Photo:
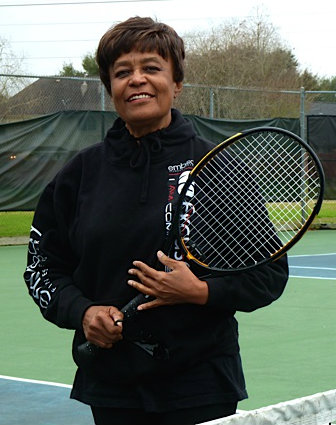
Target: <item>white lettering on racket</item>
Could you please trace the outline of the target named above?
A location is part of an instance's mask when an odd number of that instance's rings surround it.
[[[194,184],[192,183],[187,189],[185,196],[185,199],[182,204],[181,208],[180,221],[181,233],[183,234],[183,238],[186,243],[189,239],[190,229],[190,221],[191,217],[195,212],[195,208],[191,201],[194,195]],[[186,171],[181,174],[179,179],[178,186],[178,193],[180,194],[189,176],[190,171]],[[174,259],[181,261],[184,259],[181,250],[176,240],[175,242]]]
[[[189,159],[185,161],[175,165],[168,166],[168,171],[169,175],[168,182],[168,202],[165,208],[165,223],[166,233],[168,234],[172,227],[174,201],[176,202],[178,196],[181,192],[189,176],[190,172],[194,165],[194,159]],[[183,204],[183,211],[181,221],[183,220],[185,225],[188,219],[187,215],[190,214],[190,211],[194,211],[194,206],[189,201],[194,195],[194,187],[192,184],[187,191],[186,198],[188,198]],[[184,260],[181,250],[177,241],[175,240],[169,255],[176,260],[180,261]],[[185,228],[183,232],[189,232],[189,228]]]

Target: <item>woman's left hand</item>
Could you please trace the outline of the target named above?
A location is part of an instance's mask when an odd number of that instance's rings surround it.
[[[128,284],[144,294],[156,297],[153,301],[143,304],[138,307],[139,310],[144,310],[160,306],[185,303],[200,304],[206,304],[208,297],[208,286],[205,282],[198,279],[191,271],[185,262],[173,260],[160,251],[157,254],[160,262],[171,270],[171,272],[159,271],[150,267],[146,264],[140,261],[134,261],[133,264],[136,267],[129,270],[129,274],[137,277],[140,282],[133,280],[129,280]]]

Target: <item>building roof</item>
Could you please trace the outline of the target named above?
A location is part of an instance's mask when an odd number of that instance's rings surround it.
[[[336,117],[336,102],[313,102],[307,115],[335,115]]]
[[[47,78],[40,78],[28,85],[22,90],[3,103],[0,113],[3,116],[15,116],[28,118],[34,116],[44,115],[66,110],[112,110],[112,102],[99,80],[90,78],[86,79],[70,78],[49,77]]]

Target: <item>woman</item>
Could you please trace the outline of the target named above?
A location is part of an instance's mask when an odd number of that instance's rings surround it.
[[[234,277],[202,279],[198,272],[185,264],[177,245],[168,255],[160,251],[171,223],[171,214],[180,186],[195,163],[212,148],[213,144],[198,137],[191,126],[171,104],[182,90],[184,51],[183,41],[172,28],[148,18],[134,17],[113,27],[102,38],[96,53],[101,79],[112,98],[119,116],[103,142],[82,151],[59,172],[43,193],[34,216],[25,280],[30,292],[45,318],[58,326],[75,330],[73,355],[78,367],[71,397],[90,405],[97,425],[143,424],[182,425],[199,423],[235,413],[238,401],[247,397],[239,352],[237,323],[234,317],[235,311],[251,311],[269,304],[281,295],[288,277],[286,258],[252,272],[242,273]],[[141,306],[135,320],[124,321],[120,309],[139,292],[153,296],[154,300]],[[102,349],[88,367],[78,354],[78,347],[86,340]],[[155,356],[145,348],[160,347]],[[156,257],[162,266],[156,268]],[[170,271],[162,271],[165,265]]]

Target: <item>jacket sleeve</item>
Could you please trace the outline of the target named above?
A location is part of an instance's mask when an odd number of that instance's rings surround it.
[[[47,320],[62,328],[75,329],[82,329],[82,317],[85,311],[93,303],[83,296],[82,292],[73,280],[73,272],[77,264],[76,257],[71,248],[69,237],[69,227],[75,212],[76,196],[73,182],[70,177],[61,179],[57,177],[48,185],[42,194],[36,209],[31,229],[28,251],[27,266],[23,276],[30,295],[39,307],[42,314]]]
[[[262,307],[267,306],[280,297],[284,290],[288,279],[288,269],[287,256],[285,255],[276,261],[245,272],[233,273],[231,275],[222,277],[211,277],[206,279],[209,290],[208,306],[229,311],[239,311],[250,312]]]

